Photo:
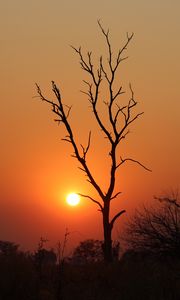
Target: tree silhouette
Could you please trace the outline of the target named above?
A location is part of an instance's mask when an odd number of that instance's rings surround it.
[[[10,255],[14,255],[14,254],[16,255],[18,253],[19,249],[18,249],[19,247],[20,246],[12,242],[6,241],[4,241],[0,240],[0,255],[6,255],[4,256]]]
[[[74,249],[72,256],[72,261],[75,262],[84,264],[89,263],[91,263],[103,261],[103,241],[100,240],[88,239],[87,240],[81,241],[78,246]],[[119,243],[118,241],[114,241],[112,246],[113,252],[113,259],[116,259],[117,261],[119,254]]]
[[[178,193],[171,193],[173,194],[163,197],[154,197],[159,202],[159,206],[149,208],[145,206],[141,210],[137,210],[127,224],[126,229],[124,233],[125,239],[128,244],[129,248],[134,250],[138,252],[145,252],[154,254],[160,256],[172,256],[178,258],[180,257],[180,205],[178,195]]]
[[[102,241],[98,240],[89,239],[87,240],[81,241],[78,246],[74,249],[72,257],[72,261],[79,263],[89,263],[101,261],[103,260]]]
[[[101,131],[109,143],[109,150],[107,154],[111,162],[108,176],[110,175],[109,183],[105,192],[102,189],[89,166],[87,158],[91,144],[91,130],[89,133],[87,146],[79,145],[75,138],[73,130],[69,120],[71,108],[63,103],[60,90],[54,81],[52,81],[52,90],[55,96],[55,101],[45,97],[39,85],[36,84],[38,96],[41,100],[46,102],[52,106],[52,111],[58,116],[55,120],[58,124],[62,124],[66,127],[67,135],[62,139],[72,145],[74,152],[73,156],[80,162],[80,168],[85,174],[89,183],[93,186],[97,193],[97,198],[86,195],[80,193],[81,196],[89,199],[97,205],[102,214],[104,235],[104,239],[103,248],[105,261],[109,262],[113,260],[112,253],[112,230],[115,222],[126,210],[121,210],[110,219],[110,207],[111,201],[119,195],[120,191],[115,193],[115,187],[117,170],[128,161],[135,162],[147,170],[149,170],[137,160],[130,158],[124,158],[118,154],[118,146],[128,135],[130,125],[141,116],[144,112],[136,113],[135,109],[137,105],[131,85],[129,85],[130,93],[130,97],[124,105],[124,100],[120,101],[122,94],[125,94],[121,85],[117,88],[114,87],[115,81],[117,77],[119,67],[122,62],[128,58],[124,54],[134,34],[128,35],[124,45],[118,51],[116,56],[113,56],[112,48],[109,36],[109,30],[105,31],[99,20],[98,25],[105,40],[105,44],[108,51],[107,64],[102,55],[99,59],[97,68],[94,67],[91,52],[87,52],[87,56],[83,54],[81,47],[77,48],[71,46],[79,58],[82,70],[89,75],[90,81],[84,81],[87,88],[83,93],[87,96],[91,106],[94,117]],[[98,110],[98,105],[101,101],[99,94],[103,81],[108,90],[107,101],[103,101],[107,108],[107,112],[108,120],[106,124],[103,119]]]

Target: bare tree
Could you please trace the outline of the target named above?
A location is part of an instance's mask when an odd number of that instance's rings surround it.
[[[104,251],[104,259],[108,262],[112,261],[112,231],[115,221],[126,211],[124,210],[120,211],[110,219],[110,205],[112,200],[116,198],[120,193],[120,191],[115,193],[115,186],[117,170],[125,163],[128,161],[134,162],[138,164],[148,171],[151,171],[138,161],[131,158],[124,158],[118,154],[118,145],[125,139],[129,132],[130,125],[141,116],[144,112],[136,113],[135,110],[137,103],[134,97],[134,93],[131,85],[129,85],[130,93],[130,98],[124,105],[124,101],[120,101],[121,97],[124,92],[121,84],[118,89],[114,87],[115,79],[117,79],[118,70],[121,63],[128,58],[124,54],[129,44],[133,37],[133,32],[131,35],[127,35],[124,45],[120,48],[115,56],[113,55],[112,48],[109,36],[109,30],[105,31],[99,20],[98,23],[99,27],[104,38],[108,53],[107,61],[105,62],[103,57],[101,56],[98,61],[98,66],[94,67],[92,56],[92,52],[88,52],[84,55],[81,48],[72,47],[79,58],[82,70],[89,76],[90,80],[84,82],[87,88],[85,91],[82,91],[87,97],[90,103],[96,121],[100,129],[109,143],[110,150],[107,152],[110,159],[110,169],[107,175],[111,177],[105,193],[102,189],[89,166],[87,158],[91,143],[91,131],[89,132],[88,141],[86,146],[80,145],[80,147],[75,139],[73,130],[70,123],[69,118],[71,107],[63,104],[60,90],[54,81],[52,81],[52,90],[55,96],[55,101],[45,97],[39,85],[36,84],[38,95],[42,101],[46,102],[52,106],[52,111],[58,116],[55,120],[59,124],[63,123],[66,129],[67,134],[64,140],[72,145],[74,152],[73,156],[80,162],[80,168],[85,174],[89,183],[93,186],[97,193],[97,198],[92,197],[89,195],[80,194],[81,196],[89,199],[97,205],[102,214],[104,234],[104,243],[103,247]],[[107,108],[108,123],[104,122],[102,116],[100,115],[97,107],[100,101],[99,93],[102,86],[102,82],[107,85],[108,93],[108,101],[103,101]]]
[[[180,257],[180,205],[179,201],[178,194],[173,193],[172,195],[163,197],[155,197],[159,205],[154,206],[149,208],[145,206],[141,210],[137,210],[127,224],[124,236],[129,248],[137,251],[143,252],[147,252],[158,255],[168,255],[176,257]]]

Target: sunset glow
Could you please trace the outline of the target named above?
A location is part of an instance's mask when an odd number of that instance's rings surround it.
[[[69,193],[66,199],[66,200],[68,204],[68,205],[73,206],[75,206],[79,204],[80,200],[80,198],[78,194],[74,193],[70,193],[70,195]]]

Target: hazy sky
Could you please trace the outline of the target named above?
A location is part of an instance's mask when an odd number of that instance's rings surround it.
[[[115,52],[125,41],[127,32],[134,32],[134,37],[128,49],[129,59],[122,64],[119,79],[128,95],[128,83],[132,83],[135,95],[139,103],[139,110],[146,113],[131,127],[131,133],[123,146],[121,155],[138,159],[152,169],[152,173],[146,172],[138,166],[129,164],[119,172],[118,187],[123,193],[116,201],[113,210],[126,208],[129,213],[142,202],[149,201],[153,203],[153,196],[179,187],[180,169],[180,122],[179,118],[180,106],[180,86],[179,82],[180,66],[179,60],[180,46],[180,2],[163,0],[97,1],[24,0],[1,0],[0,21],[0,67],[0,99],[1,103],[0,118],[0,135],[1,139],[0,160],[0,239],[15,241],[27,248],[35,247],[41,235],[48,238],[52,244],[62,237],[67,226],[72,233],[70,239],[72,243],[91,237],[101,238],[101,222],[100,215],[95,205],[84,200],[79,207],[72,209],[65,204],[66,193],[77,191],[87,193],[91,190],[83,175],[77,167],[77,162],[71,157],[71,146],[61,141],[65,133],[63,129],[53,122],[53,116],[50,109],[36,98],[35,82],[39,83],[46,94],[50,96],[50,83],[53,79],[60,85],[64,103],[73,105],[71,118],[79,143],[85,143],[88,130],[93,129],[93,152],[91,149],[91,164],[98,180],[105,187],[107,182],[106,170],[108,166],[106,161],[104,141],[94,124],[86,97],[79,92],[83,87],[84,75],[78,63],[78,59],[69,46],[82,46],[83,51],[92,50],[95,57],[105,53],[103,38],[97,25],[97,19],[101,19],[104,27],[110,29],[112,43]],[[117,224],[115,234],[127,217],[124,214]]]

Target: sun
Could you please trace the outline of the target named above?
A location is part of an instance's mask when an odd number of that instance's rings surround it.
[[[75,206],[79,204],[80,200],[80,198],[78,194],[74,193],[69,193],[71,194],[68,194],[66,199],[67,203],[71,206]]]

